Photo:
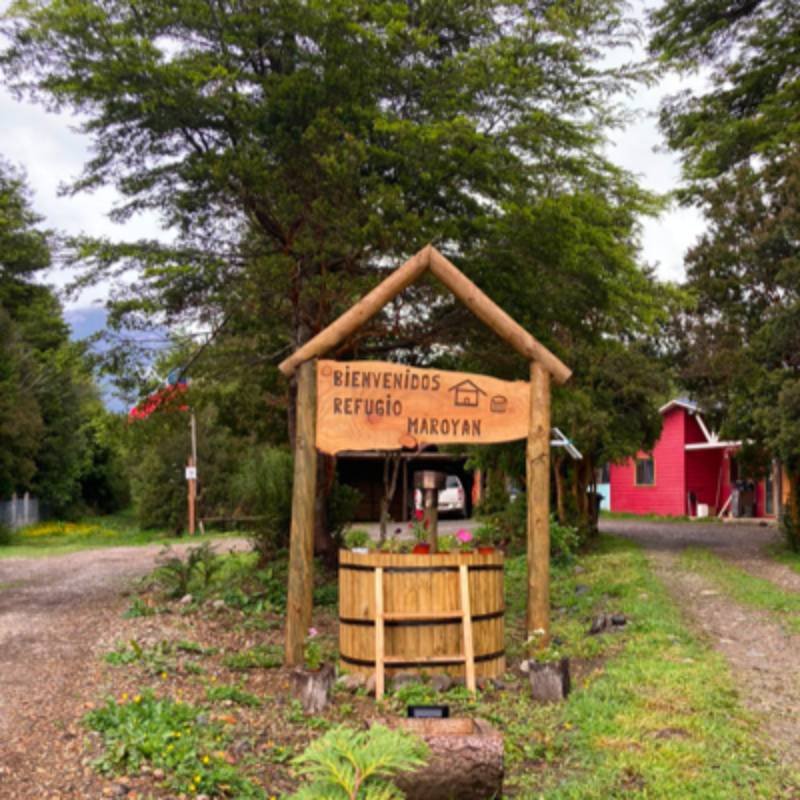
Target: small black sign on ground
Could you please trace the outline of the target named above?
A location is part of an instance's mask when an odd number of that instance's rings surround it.
[[[449,718],[449,706],[443,705],[409,705],[407,711],[408,718],[423,719],[438,719]]]

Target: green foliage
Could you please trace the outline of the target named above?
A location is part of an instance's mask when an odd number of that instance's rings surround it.
[[[207,720],[199,708],[166,698],[159,698],[149,689],[127,702],[117,702],[109,697],[104,707],[89,713],[85,719],[86,726],[100,734],[106,749],[95,765],[105,773],[137,774],[145,764],[163,771],[167,774],[166,783],[174,792],[203,793],[219,797],[233,797],[239,800],[253,800],[264,797],[264,793],[242,776],[240,772],[217,754],[229,737],[222,725]]]
[[[277,550],[287,546],[290,526],[293,476],[293,464],[291,455],[285,450],[272,447],[254,448],[241,463],[235,485],[235,490],[241,504],[250,514],[259,518],[254,525],[254,532],[251,536],[254,549],[258,554],[262,564],[267,565]]]
[[[217,685],[207,687],[206,692],[207,699],[211,702],[215,702],[230,701],[238,705],[254,708],[262,707],[263,703],[260,698],[242,689],[241,685]]]
[[[133,639],[127,644],[121,643],[112,651],[106,654],[105,661],[114,666],[122,666],[134,664],[140,664],[148,674],[153,676],[160,675],[174,671],[177,665],[176,658],[176,648],[171,642],[164,640],[150,647],[142,647],[137,640]]]
[[[781,515],[779,525],[787,546],[790,550],[796,553],[800,553],[800,526],[798,526],[792,514],[786,512]],[[2,543],[2,539],[0,536],[0,543]]]
[[[361,500],[361,493],[355,488],[342,483],[337,480],[333,484],[327,497],[326,506],[326,517],[328,532],[335,542],[340,542],[345,528],[351,523],[354,518],[356,510]]]
[[[223,664],[230,669],[242,671],[254,669],[273,669],[281,666],[283,661],[283,648],[278,645],[257,645],[249,649],[225,655],[223,659]]]
[[[503,541],[512,554],[524,551],[527,546],[527,504],[525,494],[520,494],[514,501],[508,501],[504,510],[481,519],[482,525],[478,532],[484,527],[488,528],[487,538],[491,541]],[[580,533],[576,527],[559,523],[555,516],[550,517],[550,546],[551,558],[554,563],[566,563],[574,558],[583,542]]]
[[[371,541],[368,531],[361,529],[349,529],[344,536],[344,544],[349,549],[366,547]]]
[[[750,452],[760,455],[756,473],[765,471],[771,458],[778,457],[787,469],[794,496],[800,475],[800,363],[796,357],[800,343],[797,239],[800,232],[800,151],[798,147],[798,83],[796,57],[800,34],[796,4],[785,0],[743,3],[666,0],[653,12],[654,32],[650,48],[667,66],[683,70],[704,68],[710,77],[702,85],[667,99],[661,110],[661,125],[670,147],[681,155],[684,176],[683,201],[701,207],[708,222],[707,230],[687,255],[687,281],[694,304],[677,329],[676,363],[681,367],[683,380],[712,413],[724,437],[748,440]],[[800,525],[798,511],[790,509],[794,527]]]
[[[310,745],[293,763],[298,774],[309,781],[290,800],[401,800],[404,796],[391,782],[391,777],[400,772],[417,769],[424,765],[428,754],[426,745],[414,735],[398,730],[391,730],[381,725],[373,725],[368,731],[360,731],[341,726],[331,730]]]
[[[314,637],[310,637],[306,642],[304,649],[304,663],[309,670],[316,670],[321,667],[323,660],[323,652],[319,641]]]
[[[215,575],[221,568],[222,562],[210,543],[206,542],[199,546],[189,548],[185,554],[185,559],[173,553],[170,547],[164,548],[158,558],[159,565],[154,574],[154,578],[168,597],[178,599],[192,592],[202,595],[208,590]]]
[[[582,543],[578,530],[573,526],[560,524],[555,517],[551,516],[550,523],[550,546],[551,558],[554,563],[568,563],[573,561]]]
[[[12,532],[10,528],[4,524],[0,522],[0,546],[6,546],[10,544],[12,540]]]

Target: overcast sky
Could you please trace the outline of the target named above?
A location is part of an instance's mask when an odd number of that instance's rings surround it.
[[[46,227],[72,234],[106,235],[119,239],[161,236],[156,218],[139,216],[124,225],[112,224],[107,215],[115,200],[115,191],[110,188],[72,197],[59,196],[59,187],[78,176],[84,163],[90,155],[88,139],[75,131],[75,119],[66,114],[48,114],[39,106],[17,101],[0,86],[0,154],[26,171],[32,192],[34,209],[44,217]],[[644,187],[661,193],[676,189],[679,177],[678,162],[673,155],[658,151],[663,145],[654,117],[660,98],[680,87],[677,78],[669,78],[656,87],[640,90],[630,101],[631,108],[641,112],[641,118],[614,136],[610,154],[617,163],[639,176]],[[684,276],[683,255],[703,229],[703,221],[694,210],[672,209],[656,220],[645,220],[643,234],[643,259],[655,267],[660,278],[680,281]],[[97,287],[66,303],[71,312],[103,300],[104,289]],[[70,277],[54,273],[48,278],[54,285],[63,286]],[[6,3],[0,0],[0,11]]]

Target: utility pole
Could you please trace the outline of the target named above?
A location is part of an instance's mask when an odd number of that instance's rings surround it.
[[[191,453],[186,471],[186,476],[188,487],[188,527],[190,536],[195,535],[196,519],[197,466],[196,418],[192,410],[190,417],[191,443]]]

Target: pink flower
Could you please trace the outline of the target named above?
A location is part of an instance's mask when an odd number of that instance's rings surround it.
[[[461,542],[465,544],[472,541],[473,537],[471,533],[463,528],[458,530],[456,534],[456,538]]]
[[[313,638],[317,636],[318,635],[318,631],[316,628],[313,627],[309,628],[308,633],[309,638]]]

